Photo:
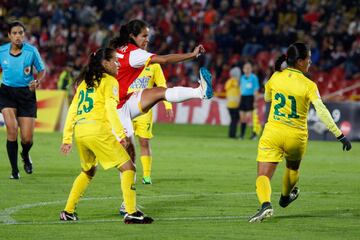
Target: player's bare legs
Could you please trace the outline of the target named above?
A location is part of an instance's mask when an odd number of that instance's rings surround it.
[[[2,113],[7,131],[7,143],[6,145],[8,157],[12,168],[12,173],[10,177],[12,179],[19,179],[20,175],[19,176],[19,171],[17,163],[18,157],[18,145],[17,141],[18,131],[18,123],[16,117],[17,112],[15,108],[5,108],[1,111]]]
[[[21,141],[22,149],[21,156],[24,162],[24,169],[26,173],[31,174],[33,171],[32,163],[31,159],[29,155],[29,152],[33,144],[33,136],[35,125],[35,118],[29,117],[19,117],[18,119],[20,130]]]

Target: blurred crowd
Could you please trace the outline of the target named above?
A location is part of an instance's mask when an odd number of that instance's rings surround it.
[[[241,67],[246,61],[251,61],[262,86],[271,72],[276,58],[294,41],[304,41],[311,46],[313,63],[312,70],[317,73],[329,73],[335,69],[341,73],[336,81],[355,81],[360,78],[360,5],[358,0],[299,0],[295,1],[287,0],[129,0],[65,0],[61,1],[41,0],[0,0],[0,43],[6,42],[7,31],[6,22],[12,19],[20,19],[26,24],[28,41],[38,47],[48,69],[48,76],[43,88],[55,88],[66,85],[58,82],[61,73],[69,72],[70,76],[76,76],[86,60],[87,56],[98,47],[107,45],[110,39],[118,34],[121,25],[134,18],[141,18],[150,24],[150,51],[159,54],[191,51],[197,43],[203,43],[208,53],[198,59],[200,61],[165,66],[164,71],[170,85],[192,85],[196,83],[199,65],[206,65],[215,74],[215,89],[221,92],[232,67],[237,66]]]

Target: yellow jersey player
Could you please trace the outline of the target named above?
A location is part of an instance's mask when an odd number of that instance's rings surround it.
[[[60,212],[60,220],[65,221],[75,221],[79,218],[75,212],[75,208],[80,198],[84,193],[95,174],[99,162],[105,170],[114,167],[121,171],[121,187],[126,208],[126,213],[124,217],[124,223],[135,223],[145,224],[153,222],[152,218],[144,216],[142,212],[136,210],[136,195],[134,183],[135,167],[124,147],[122,144],[126,145],[124,129],[117,114],[117,105],[119,101],[119,86],[116,77],[119,65],[116,56],[115,50],[110,48],[100,49],[90,56],[89,64],[85,67],[75,83],[79,85],[76,92],[69,109],[64,129],[61,151],[65,154],[69,153],[72,147],[72,135],[74,134],[78,149],[82,171],[75,180],[71,190],[64,210]]]
[[[142,164],[143,170],[143,176],[142,180],[143,184],[152,184],[151,176],[152,162],[152,158],[150,144],[149,140],[153,137],[152,131],[153,121],[152,112],[151,108],[148,112],[133,119],[133,125],[135,136],[138,136],[139,140],[140,150],[140,159]],[[149,66],[145,67],[141,73],[133,83],[129,86],[128,93],[129,93],[152,87],[157,86],[166,88],[166,80],[160,65],[158,64],[150,64]],[[172,104],[166,101],[163,101],[164,105],[165,105],[166,113],[169,118],[173,118]]]
[[[308,136],[307,125],[307,116],[309,108],[311,102],[314,106],[320,119],[324,122],[327,127],[343,145],[343,150],[349,151],[351,148],[351,144],[336,125],[329,112],[321,100],[316,84],[309,79],[304,75],[308,70],[311,63],[311,53],[308,47],[303,43],[293,43],[287,50],[287,54],[280,57],[275,64],[275,72],[266,84],[264,97],[266,102],[271,102],[271,106],[268,121],[265,126],[264,131],[259,141],[257,158],[258,166],[258,170],[256,182],[256,193],[261,206],[260,210],[254,215],[250,217],[249,222],[259,222],[268,217],[272,216],[273,210],[271,203],[271,188],[270,181],[276,169],[277,165],[284,157],[286,161],[286,167],[283,178],[281,194],[279,204],[282,207],[286,207],[299,196],[299,189],[296,185],[299,178],[299,167],[306,149]],[[286,64],[287,66],[283,71],[281,66]]]

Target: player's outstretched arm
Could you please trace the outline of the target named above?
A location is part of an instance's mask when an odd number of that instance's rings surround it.
[[[321,120],[326,126],[343,145],[343,150],[349,151],[351,148],[351,144],[349,140],[345,137],[341,131],[336,125],[330,113],[326,107],[323,103],[321,99],[316,99],[316,100],[312,102],[316,110],[317,114]]]
[[[150,62],[148,63],[156,63],[163,64],[172,63],[176,63],[194,59],[205,53],[205,50],[203,46],[202,45],[198,45],[191,53],[185,53],[162,55],[156,55],[152,56]]]

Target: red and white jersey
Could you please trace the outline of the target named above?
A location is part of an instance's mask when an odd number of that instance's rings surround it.
[[[130,43],[120,48],[116,49],[118,61],[120,65],[117,76],[117,78],[119,85],[119,99],[120,101],[117,108],[121,108],[128,98],[127,94],[129,86],[135,81],[142,71],[144,67],[148,62],[149,58],[155,54],[150,53],[140,48],[133,44]]]

